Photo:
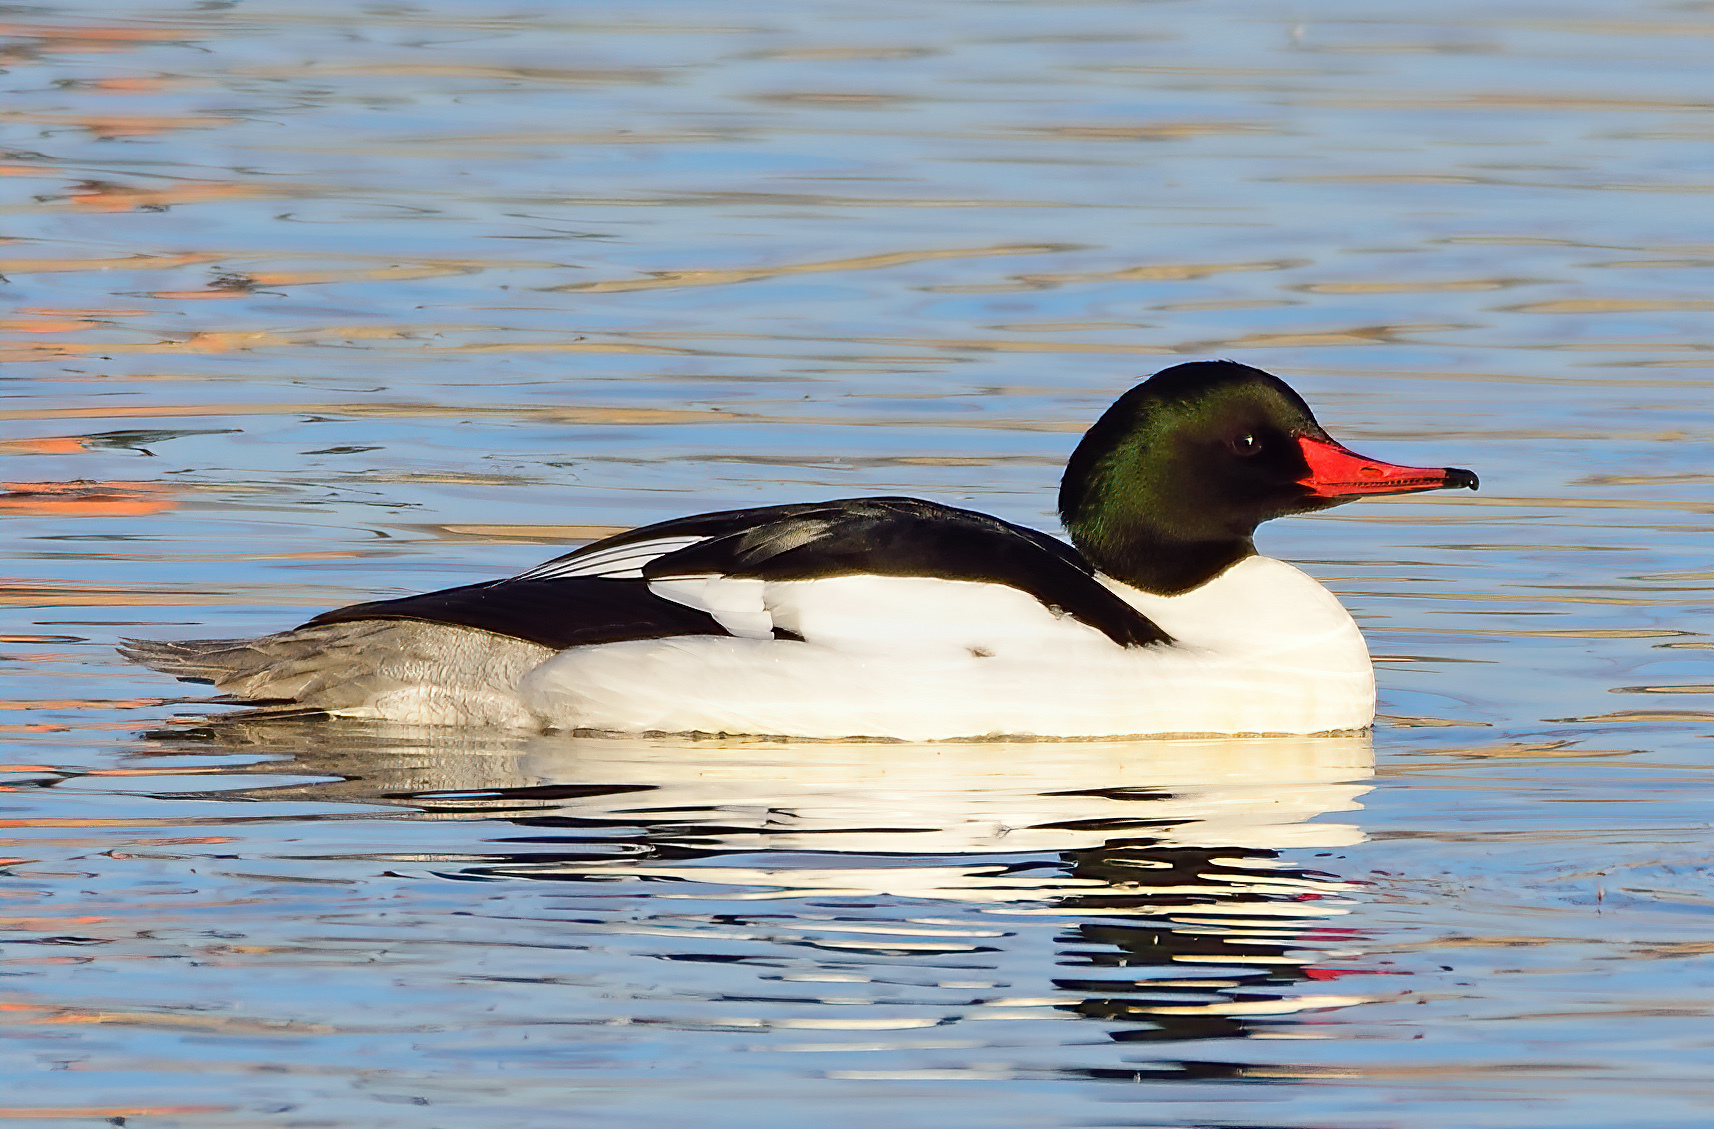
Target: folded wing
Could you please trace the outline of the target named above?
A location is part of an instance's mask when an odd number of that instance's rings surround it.
[[[478,628],[558,648],[683,635],[727,635],[752,638],[811,638],[796,610],[812,588],[800,582],[850,577],[891,577],[997,585],[1026,594],[1057,617],[1069,616],[1124,647],[1170,642],[1169,635],[1094,578],[1093,570],[1071,547],[1044,534],[977,513],[915,499],[882,497],[711,513],[660,523],[598,541],[507,579],[405,598],[354,605],[317,616],[312,625],[378,618],[416,619]],[[922,617],[964,586],[869,586],[861,591],[878,621],[888,619],[888,592],[909,593],[898,612]]]

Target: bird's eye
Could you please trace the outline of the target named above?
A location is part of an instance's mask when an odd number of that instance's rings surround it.
[[[1230,439],[1229,444],[1234,452],[1240,455],[1253,455],[1259,453],[1262,448],[1261,442],[1254,434],[1246,433]]]

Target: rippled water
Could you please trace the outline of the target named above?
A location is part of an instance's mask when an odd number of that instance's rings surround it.
[[[322,4],[41,4],[0,10],[5,521],[0,916],[0,1119],[48,1124],[486,1127],[830,1126],[1657,1127],[1707,1124],[1714,996],[1710,421],[1714,9],[1705,3],[1047,3]],[[1052,485],[1074,437],[1120,389],[1176,359],[1228,355],[1287,375],[1336,434],[1385,459],[1477,468],[1485,492],[1369,503],[1265,528],[1262,546],[1327,580],[1370,631],[1386,716],[1371,738],[915,745],[584,739],[321,724],[199,727],[195,691],[119,662],[117,636],[216,637],[279,629],[330,605],[501,576],[603,532],[687,512],[873,492],[923,494],[1051,529]]]

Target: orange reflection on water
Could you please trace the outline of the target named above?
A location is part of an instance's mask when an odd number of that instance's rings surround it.
[[[0,454],[25,455],[52,455],[75,454],[83,452],[86,448],[81,437],[64,436],[14,440],[0,442]]]
[[[71,258],[59,256],[0,260],[0,275],[11,276],[22,274],[117,270],[162,270],[212,261],[222,256],[216,254],[191,252],[178,254],[141,254],[104,258]],[[115,316],[121,313],[129,315],[139,311],[103,311],[106,316]]]
[[[72,206],[81,210],[97,212],[126,212],[144,209],[162,209],[173,205],[224,199],[251,198],[277,194],[279,190],[251,184],[204,182],[180,182],[161,187],[145,188],[97,180],[85,180],[76,185],[65,198]]]
[[[0,513],[67,516],[143,516],[174,508],[178,503],[171,495],[173,488],[167,484],[150,482],[107,482],[74,481],[70,482],[1,483],[5,492],[0,494]]]
[[[155,136],[175,130],[217,128],[227,123],[225,118],[201,116],[156,115],[152,116],[124,115],[92,115],[73,118],[67,120],[101,138],[138,137]]]

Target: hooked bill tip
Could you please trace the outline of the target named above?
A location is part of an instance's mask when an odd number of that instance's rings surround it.
[[[1466,469],[1449,467],[1444,469],[1446,475],[1445,488],[1468,488],[1474,491],[1479,490],[1480,484],[1478,476],[1473,472]]]

